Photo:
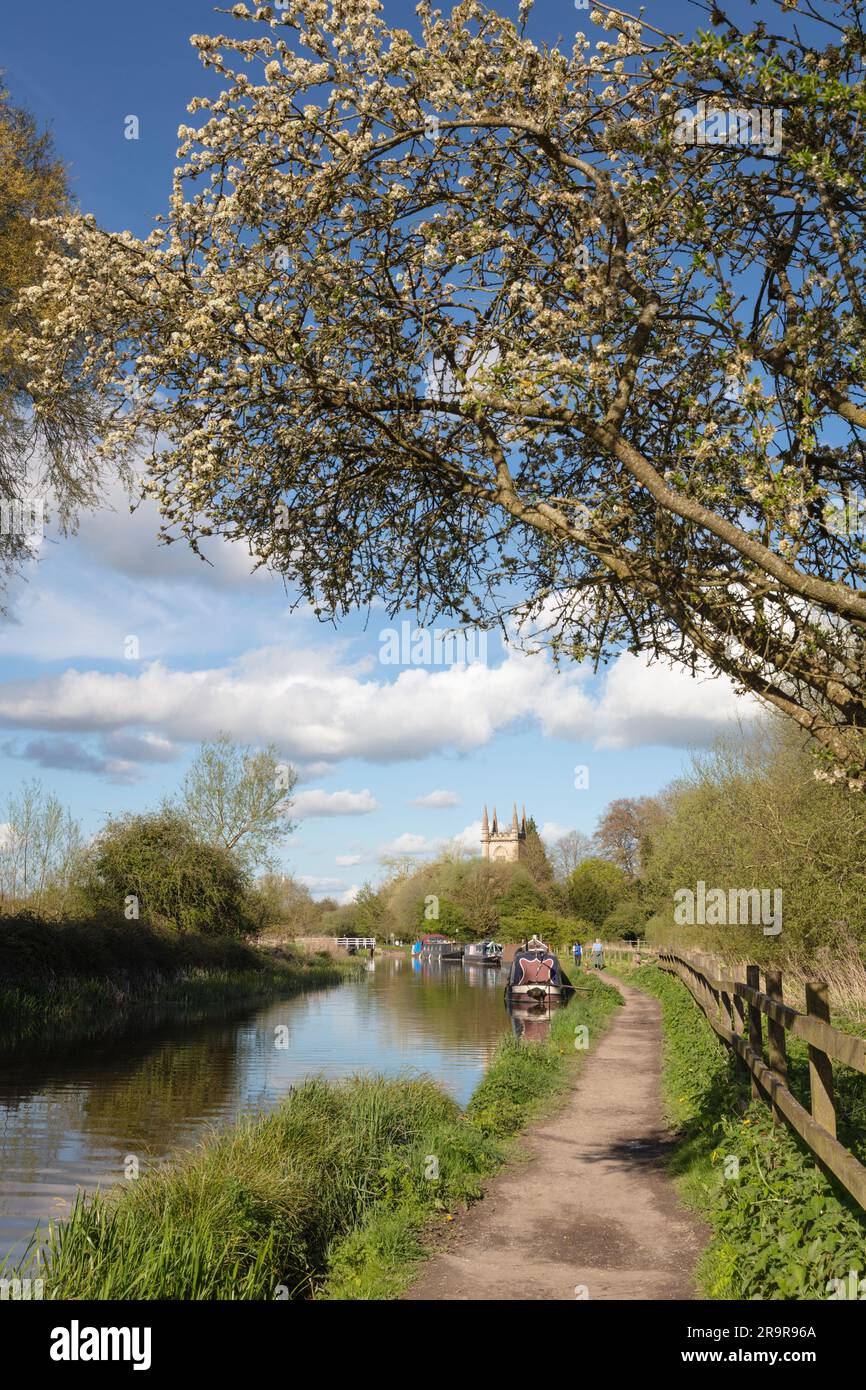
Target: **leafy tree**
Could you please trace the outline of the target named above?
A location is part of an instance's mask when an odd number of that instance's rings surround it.
[[[43,507],[52,498],[61,530],[73,527],[78,508],[94,504],[100,496],[100,463],[93,448],[98,422],[97,406],[73,345],[66,365],[45,392],[33,381],[27,342],[41,338],[50,323],[55,328],[64,305],[62,298],[42,294],[38,309],[27,293],[40,282],[49,249],[62,259],[66,252],[56,233],[32,221],[64,216],[70,209],[65,169],[53,152],[50,137],[39,130],[31,114],[12,105],[7,92],[0,90],[0,501],[5,513],[0,521],[0,584],[32,554],[33,536],[40,533],[39,517],[31,511],[31,502],[38,498]],[[23,504],[20,518],[15,515],[14,504]]]
[[[360,935],[371,936],[381,934],[386,912],[386,907],[381,893],[369,883],[363,883],[354,900],[354,916],[357,929]]]
[[[272,864],[272,850],[294,829],[289,817],[291,792],[297,781],[295,770],[279,760],[278,750],[274,744],[261,751],[239,746],[224,732],[214,740],[202,744],[185,777],[179,798],[169,809],[184,817],[200,839],[234,853],[246,868]]]
[[[538,832],[534,818],[530,818],[527,824],[527,829],[524,852],[524,864],[533,881],[543,889],[549,888],[553,881],[553,869],[549,860],[547,852]]]
[[[636,878],[641,867],[642,850],[654,826],[659,824],[662,814],[658,801],[651,797],[637,798],[619,798],[610,803],[601,818],[594,837],[598,850],[624,870],[632,880]]]
[[[579,831],[572,830],[558,840],[550,847],[548,854],[556,879],[560,881],[567,879],[580,862],[594,855],[592,838]]]
[[[104,448],[129,452],[144,433],[153,442],[150,485],[170,535],[231,534],[286,577],[324,618],[373,601],[488,625],[517,610],[526,634],[580,660],[628,649],[724,673],[796,721],[820,746],[830,775],[864,786],[866,567],[859,525],[866,377],[862,199],[866,134],[862,105],[864,0],[833,0],[801,31],[793,0],[779,0],[778,22],[745,31],[716,8],[714,30],[683,41],[619,12],[595,15],[613,41],[539,48],[523,32],[530,0],[515,23],[470,0],[445,15],[421,0],[419,36],[387,24],[367,0],[294,0],[283,8],[233,6],[241,31],[192,41],[225,89],[192,102],[203,124],[184,128],[169,215],[147,240],[105,231],[76,215],[30,299],[29,386],[48,406],[76,356],[110,408],[133,371],[141,389],[130,411],[109,411]],[[697,102],[717,102],[727,135],[704,141]],[[780,113],[782,138],[741,128],[754,108]]]
[[[9,911],[15,905],[25,903],[37,913],[43,913],[51,903],[58,909],[67,901],[83,844],[80,825],[52,792],[47,792],[39,780],[34,779],[8,798],[0,816],[0,910]]]
[[[503,932],[511,941],[524,942],[536,935],[555,951],[566,951],[574,939],[575,924],[573,920],[552,912],[535,908],[525,908],[510,916],[502,919]]]
[[[417,929],[424,933],[438,932],[456,941],[463,942],[475,939],[477,933],[467,914],[455,903],[447,899],[440,899],[438,918],[431,921],[421,916]]]
[[[568,892],[570,904],[574,913],[592,924],[595,929],[599,929],[615,906],[626,896],[628,885],[627,877],[623,870],[610,862],[594,857],[583,862],[572,872],[568,882]]]
[[[266,906],[269,919],[288,935],[298,935],[314,928],[316,918],[322,913],[324,901],[315,904],[308,888],[291,875],[277,872],[267,872],[256,880],[256,888]]]
[[[605,939],[616,938],[634,940],[643,938],[646,929],[647,915],[641,904],[633,900],[621,900],[607,916],[602,925],[602,932]]]
[[[182,931],[218,936],[240,936],[262,928],[267,920],[262,901],[250,893],[248,879],[232,854],[222,847],[201,842],[183,818],[165,811],[150,814],[125,816],[109,820],[86,859],[81,884],[82,907],[87,912],[126,916]]]
[[[545,898],[538,885],[526,872],[516,872],[512,877],[506,888],[494,899],[496,909],[501,916],[511,916],[525,909],[544,908]]]
[[[866,872],[862,848],[866,838],[866,804],[862,798],[847,795],[844,788],[814,780],[810,758],[797,732],[775,719],[759,725],[747,736],[741,732],[719,740],[713,749],[694,754],[690,769],[661,795],[666,817],[653,835],[644,888],[647,903],[656,913],[647,926],[647,938],[654,943],[669,941],[720,952],[734,958],[790,964],[808,974],[835,974],[845,961],[853,998],[862,995],[866,939]],[[687,927],[673,924],[674,893],[686,887],[694,891],[699,880],[709,888],[782,891],[782,934],[772,939],[754,923]]]

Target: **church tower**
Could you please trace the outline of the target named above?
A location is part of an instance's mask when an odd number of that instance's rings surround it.
[[[511,828],[500,830],[496,810],[494,806],[492,827],[488,820],[487,806],[484,807],[481,837],[483,858],[499,862],[518,862],[525,857],[526,841],[526,825],[525,806],[522,811],[522,821],[518,822],[516,803],[514,804]]]

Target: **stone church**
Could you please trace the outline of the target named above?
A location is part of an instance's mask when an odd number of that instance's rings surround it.
[[[511,826],[507,829],[500,830],[496,810],[494,806],[492,827],[488,820],[487,806],[484,807],[481,837],[483,858],[503,862],[518,862],[525,857],[527,827],[526,822],[525,805],[522,809],[522,819],[519,824],[515,802]]]

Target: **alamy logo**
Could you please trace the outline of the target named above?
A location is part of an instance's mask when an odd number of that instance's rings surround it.
[[[80,1326],[78,1320],[72,1320],[70,1327],[55,1327],[51,1333],[50,1358],[56,1362],[93,1361],[121,1361],[132,1362],[134,1370],[148,1370],[151,1365],[151,1328],[145,1328]]]
[[[764,936],[776,936],[782,931],[782,890],[732,888],[726,891],[719,887],[707,889],[704,881],[697,881],[696,890],[689,888],[678,888],[674,893],[674,920],[677,925],[762,925]]]
[[[487,635],[485,631],[472,628],[465,630],[414,628],[405,620],[398,630],[394,628],[383,629],[379,634],[379,662],[384,665],[417,666],[446,666],[458,664],[485,664],[487,656]]]
[[[826,1285],[828,1301],[839,1300],[866,1300],[866,1279],[860,1278],[860,1271],[852,1269],[848,1271],[847,1279],[834,1278],[829,1280]]]
[[[0,1279],[0,1301],[29,1301],[34,1300],[41,1301],[44,1297],[44,1281],[40,1279],[32,1280],[26,1279]]]
[[[674,113],[675,126],[674,139],[677,143],[700,146],[715,145],[752,145],[762,147],[769,153],[779,155],[782,143],[782,110],[765,107],[749,109],[711,105],[706,99],[701,99],[693,112],[687,108],[681,108]]]
[[[44,534],[44,498],[28,498],[26,499],[0,499],[0,535],[25,537],[41,541]]]

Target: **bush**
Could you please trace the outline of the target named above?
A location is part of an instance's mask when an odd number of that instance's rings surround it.
[[[590,922],[595,930],[599,930],[608,916],[628,892],[628,879],[624,871],[608,861],[596,857],[584,861],[573,870],[568,881],[568,892],[570,904],[574,913]]]
[[[440,933],[450,938],[464,941],[474,939],[475,933],[467,916],[457,905],[445,898],[439,901],[438,917],[430,920],[424,916],[424,907],[422,903],[419,921],[419,929],[422,934]]]
[[[147,922],[179,931],[221,936],[241,936],[256,932],[267,925],[269,915],[264,898],[252,893],[247,876],[227,850],[200,842],[186,822],[175,813],[166,811],[152,814],[126,816],[110,820],[86,859],[80,893],[83,915],[104,913],[125,915],[131,909]]]
[[[581,925],[586,929],[586,924],[577,924],[573,919],[560,916],[558,914],[537,909],[527,909],[508,918],[504,918],[502,923],[506,935],[512,940],[521,941],[530,939],[533,935],[537,936],[553,949],[559,951],[566,950],[573,940],[582,939],[576,934],[576,926]]]
[[[603,934],[606,940],[619,939],[637,940],[644,938],[646,927],[646,912],[638,902],[625,900],[617,905],[605,919],[603,925]]]

